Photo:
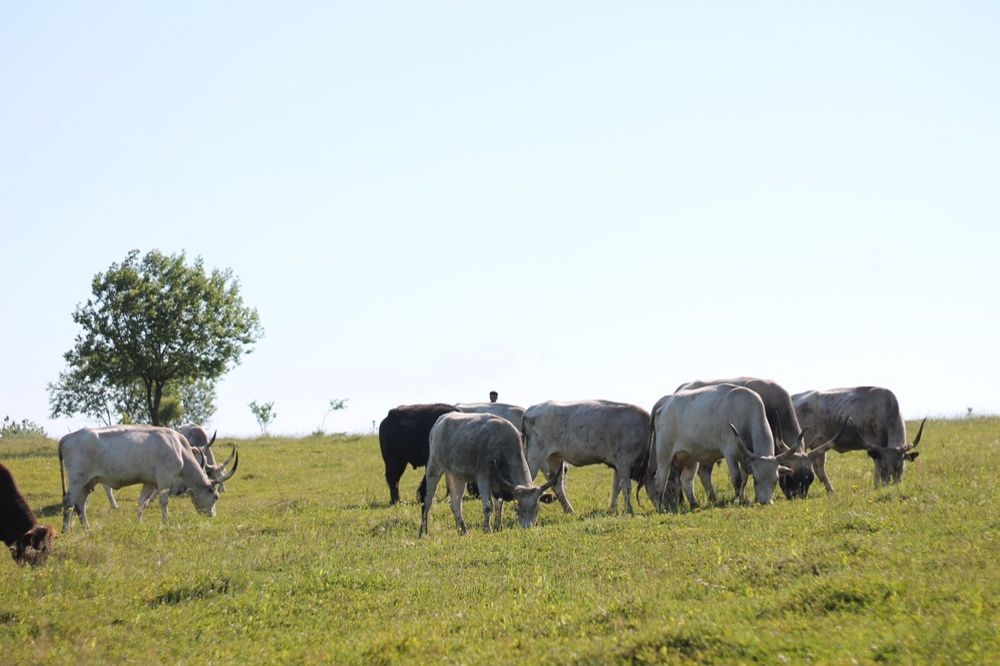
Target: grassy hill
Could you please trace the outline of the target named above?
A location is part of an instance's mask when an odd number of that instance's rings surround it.
[[[427,540],[417,538],[419,511],[414,492],[423,472],[408,470],[400,487],[405,503],[390,508],[376,437],[272,438],[240,441],[241,465],[211,520],[196,514],[188,498],[170,499],[171,520],[163,525],[155,502],[139,523],[135,521],[136,486],[117,492],[122,508],[112,513],[100,488],[90,497],[91,530],[59,534],[54,554],[43,569],[18,568],[9,556],[0,558],[0,663],[135,662],[296,662],[379,663],[439,661],[465,663],[751,662],[986,663],[1000,661],[1000,495],[994,471],[1000,450],[1000,418],[928,422],[918,458],[897,488],[873,489],[871,463],[864,454],[830,455],[827,467],[838,493],[827,497],[818,481],[805,501],[776,500],[770,507],[722,505],[676,515],[656,514],[644,494],[636,518],[608,515],[612,471],[604,467],[570,468],[567,491],[579,514],[567,517],[556,504],[541,507],[538,527],[526,531],[513,526],[513,511],[505,512],[506,529],[497,535],[481,533],[481,504],[467,498],[464,515],[473,533],[459,538],[440,486]],[[0,460],[10,468],[41,521],[61,529],[59,470],[53,440],[0,442]],[[724,499],[733,495],[723,469],[717,467],[714,481]]]

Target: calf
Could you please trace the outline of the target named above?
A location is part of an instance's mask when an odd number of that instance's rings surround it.
[[[0,537],[8,547],[13,558],[19,565],[28,563],[34,566],[42,565],[50,553],[55,536],[52,528],[37,523],[34,515],[23,496],[19,491],[12,475],[7,467],[0,463]]]

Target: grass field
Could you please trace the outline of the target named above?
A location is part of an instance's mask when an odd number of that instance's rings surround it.
[[[897,488],[873,489],[871,463],[864,454],[831,455],[827,467],[838,492],[828,498],[817,481],[808,500],[789,502],[779,497],[771,507],[723,505],[675,515],[655,514],[644,495],[636,518],[608,515],[611,470],[595,467],[570,469],[567,491],[579,514],[567,517],[556,504],[541,507],[537,528],[521,531],[508,510],[503,533],[482,534],[479,501],[464,502],[471,535],[459,538],[440,486],[428,538],[418,540],[419,508],[413,497],[422,472],[407,471],[400,488],[405,503],[390,508],[375,437],[273,438],[240,441],[241,465],[211,520],[196,514],[188,498],[171,498],[171,521],[163,525],[155,502],[140,523],[133,510],[139,487],[118,491],[122,509],[112,513],[100,488],[90,498],[91,530],[61,534],[45,568],[18,568],[9,557],[0,558],[0,663],[141,662],[269,663],[523,662],[596,664],[614,662],[914,663],[997,663],[1000,659],[1000,498],[994,470],[1000,451],[1000,418],[928,422],[918,458]],[[53,440],[23,440],[0,443],[0,461],[8,465],[41,521],[61,529],[59,470]],[[722,469],[716,468],[716,486],[725,500],[733,495]]]

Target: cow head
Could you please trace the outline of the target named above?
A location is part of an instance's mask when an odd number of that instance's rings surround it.
[[[231,478],[236,473],[238,466],[238,452],[234,443],[230,460],[234,460],[233,466],[227,473],[224,469],[229,460],[221,465],[209,466],[204,455],[200,453],[194,453],[198,449],[191,449],[200,467],[205,474],[205,484],[193,485],[190,489],[191,499],[197,511],[210,517],[215,517],[215,505],[219,497],[219,487],[225,481]]]
[[[50,526],[36,525],[27,532],[16,539],[9,549],[14,560],[20,565],[27,563],[33,566],[39,566],[45,563],[50,552],[55,535],[54,531]]]
[[[731,422],[730,427],[735,436],[738,449],[742,460],[749,465],[754,480],[755,498],[759,504],[771,504],[780,473],[791,473],[791,469],[780,464],[793,453],[795,449],[790,449],[778,457],[774,456],[763,456],[755,454],[746,447],[739,432]]]
[[[875,466],[875,486],[881,486],[900,483],[904,470],[904,462],[912,462],[919,456],[919,452],[912,451],[920,442],[926,418],[921,423],[913,444],[905,444],[901,447],[883,446],[877,443],[866,440],[861,434],[859,429],[858,434],[867,450],[869,456],[873,459]]]
[[[776,457],[782,462],[784,467],[779,468],[779,484],[787,499],[805,498],[814,479],[813,461],[823,455],[840,441],[849,423],[854,423],[848,418],[834,437],[820,446],[808,452],[805,451],[804,440],[808,427],[802,430],[793,448]]]
[[[540,501],[543,501],[545,491],[552,487],[559,479],[563,471],[561,466],[558,472],[542,486],[524,485],[514,486],[512,492],[515,502],[516,513],[519,524],[522,528],[530,528],[536,521]]]

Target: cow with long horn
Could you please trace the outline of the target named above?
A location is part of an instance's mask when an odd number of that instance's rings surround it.
[[[196,510],[209,516],[215,516],[215,505],[219,497],[218,486],[236,473],[238,465],[238,454],[234,444],[232,468],[217,479],[210,479],[206,471],[206,456],[197,457],[183,435],[171,429],[148,426],[117,426],[105,428],[86,428],[67,435],[60,440],[58,450],[63,491],[63,531],[69,531],[73,509],[77,514],[83,527],[88,527],[86,511],[87,500],[97,482],[116,489],[127,485],[142,484],[138,514],[139,518],[154,495],[159,495],[163,520],[168,518],[167,506],[169,495],[189,491]]]
[[[801,392],[792,396],[793,401],[800,423],[810,428],[805,443],[808,448],[815,448],[831,434],[845,418],[851,417],[853,424],[832,448],[835,452],[866,451],[874,464],[874,480],[876,486],[900,483],[907,462],[913,462],[920,454],[913,450],[920,442],[926,419],[922,421],[912,444],[907,441],[905,424],[901,415],[896,396],[889,389],[868,386]],[[833,487],[825,479],[825,453],[815,458],[814,465],[820,478],[827,484],[827,490],[833,492]]]
[[[647,478],[647,491],[658,507],[676,510],[682,489],[692,509],[698,505],[694,495],[693,480],[698,465],[710,466],[722,458],[726,461],[737,500],[742,502],[746,479],[742,466],[748,467],[753,478],[756,502],[763,504],[771,503],[779,475],[792,472],[783,462],[794,454],[792,449],[775,456],[773,435],[766,418],[763,402],[756,392],[739,386],[723,384],[676,392],[663,401],[653,415],[652,439],[656,461],[655,475]]]
[[[467,483],[477,482],[481,495],[484,514],[484,531],[490,531],[490,516],[494,515],[494,531],[501,528],[503,501],[514,501],[519,525],[523,528],[531,527],[536,519],[540,502],[549,500],[544,492],[558,481],[558,474],[541,487],[535,487],[532,483],[522,446],[522,438],[518,430],[506,419],[490,414],[451,412],[439,417],[430,432],[422,516],[419,535],[426,536],[428,532],[428,522],[436,488],[443,474],[446,478],[450,494],[451,506],[458,530],[464,535],[467,531],[462,512],[462,497]]]

